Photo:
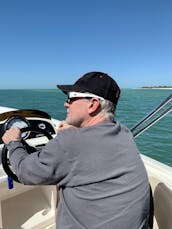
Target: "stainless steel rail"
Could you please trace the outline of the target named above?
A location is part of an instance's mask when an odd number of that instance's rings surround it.
[[[152,126],[157,122],[167,115],[169,113],[172,111],[172,106],[169,107],[165,109],[162,113],[157,115],[158,116],[153,119],[154,120],[150,120],[153,116],[159,112],[164,107],[172,101],[172,94],[166,98],[159,106],[154,109],[140,121],[133,127],[131,128],[131,132],[132,132],[134,137],[136,138]],[[148,121],[150,122],[147,124],[145,124],[145,126],[141,128],[141,126]]]

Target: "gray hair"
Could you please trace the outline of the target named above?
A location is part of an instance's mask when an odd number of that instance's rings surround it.
[[[106,100],[100,100],[101,109],[100,114],[102,114],[108,119],[112,121],[113,121],[115,113],[116,105],[111,102],[112,101]]]

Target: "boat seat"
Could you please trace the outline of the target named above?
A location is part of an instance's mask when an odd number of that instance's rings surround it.
[[[159,229],[172,229],[172,191],[163,183],[158,183],[155,188],[154,193],[154,212],[155,216],[158,226]]]

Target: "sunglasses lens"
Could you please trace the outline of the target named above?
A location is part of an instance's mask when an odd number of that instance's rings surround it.
[[[68,95],[66,102],[66,103],[70,104],[75,101],[79,99],[91,99],[93,97],[75,97],[69,98],[69,97]]]
[[[66,101],[69,105],[70,104],[76,99],[74,98],[70,98],[68,97]]]

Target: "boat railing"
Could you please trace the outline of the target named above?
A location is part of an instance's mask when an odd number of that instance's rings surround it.
[[[172,111],[172,106],[169,106],[169,104],[172,100],[172,94],[171,94],[159,105],[148,114],[142,119],[134,126],[130,129],[133,134],[133,135],[135,138],[137,137],[147,130],[156,123]],[[166,109],[164,110],[162,112],[162,109]],[[160,112],[162,113],[159,113]]]

